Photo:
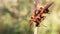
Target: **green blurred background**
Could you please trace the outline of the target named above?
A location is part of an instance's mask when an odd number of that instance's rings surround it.
[[[30,17],[32,15],[32,11],[34,7],[34,0],[0,0],[0,34],[33,34],[34,33],[34,23],[30,29],[30,27],[28,27],[29,24],[28,23],[29,23]],[[60,34],[60,0],[53,0],[54,1],[54,4],[49,8],[49,14],[44,14],[46,16],[46,19],[45,20],[41,22],[41,24],[39,25],[40,27],[39,27],[38,34]],[[51,0],[39,0],[39,3],[38,4],[39,6],[47,4],[49,1],[51,1]],[[45,25],[44,27],[43,25]],[[43,25],[42,25],[43,24]],[[46,26],[46,27],[45,27]]]

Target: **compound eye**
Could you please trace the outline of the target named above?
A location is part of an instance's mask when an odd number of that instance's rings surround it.
[[[36,15],[40,13],[40,10],[35,10],[35,13]]]

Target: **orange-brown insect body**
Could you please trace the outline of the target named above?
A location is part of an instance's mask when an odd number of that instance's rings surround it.
[[[45,8],[41,7],[36,9],[35,9],[33,13],[33,16],[31,17],[34,22],[38,23],[42,20],[41,19],[44,9]]]
[[[41,16],[44,14],[42,13],[48,13],[49,12],[48,8],[54,3],[52,2],[50,3],[45,6],[40,7],[36,7],[33,11],[33,16],[31,17],[32,21],[34,21],[37,25],[36,26],[40,25],[39,24],[40,21],[41,23],[42,17],[44,20],[45,16]]]

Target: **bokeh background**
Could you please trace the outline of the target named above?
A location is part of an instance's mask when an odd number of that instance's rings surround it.
[[[34,33],[34,22],[31,27],[28,27],[29,25],[28,23],[29,23],[30,17],[32,15],[32,11],[34,7],[34,0],[0,0],[0,34],[33,34]],[[45,20],[43,20],[39,26],[38,34],[60,34],[60,0],[53,0],[54,2],[54,4],[49,8],[49,14],[44,14],[46,16]],[[51,0],[39,0],[38,6],[44,5],[51,1]],[[44,24],[42,25],[42,24]],[[43,26],[44,25],[44,26]],[[45,27],[46,26],[46,27]]]

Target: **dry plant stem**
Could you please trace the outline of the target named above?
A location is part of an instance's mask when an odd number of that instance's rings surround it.
[[[36,23],[35,22],[34,33],[34,34],[38,34],[38,25],[40,24]]]
[[[38,27],[36,25],[34,29],[34,34],[38,34]]]

